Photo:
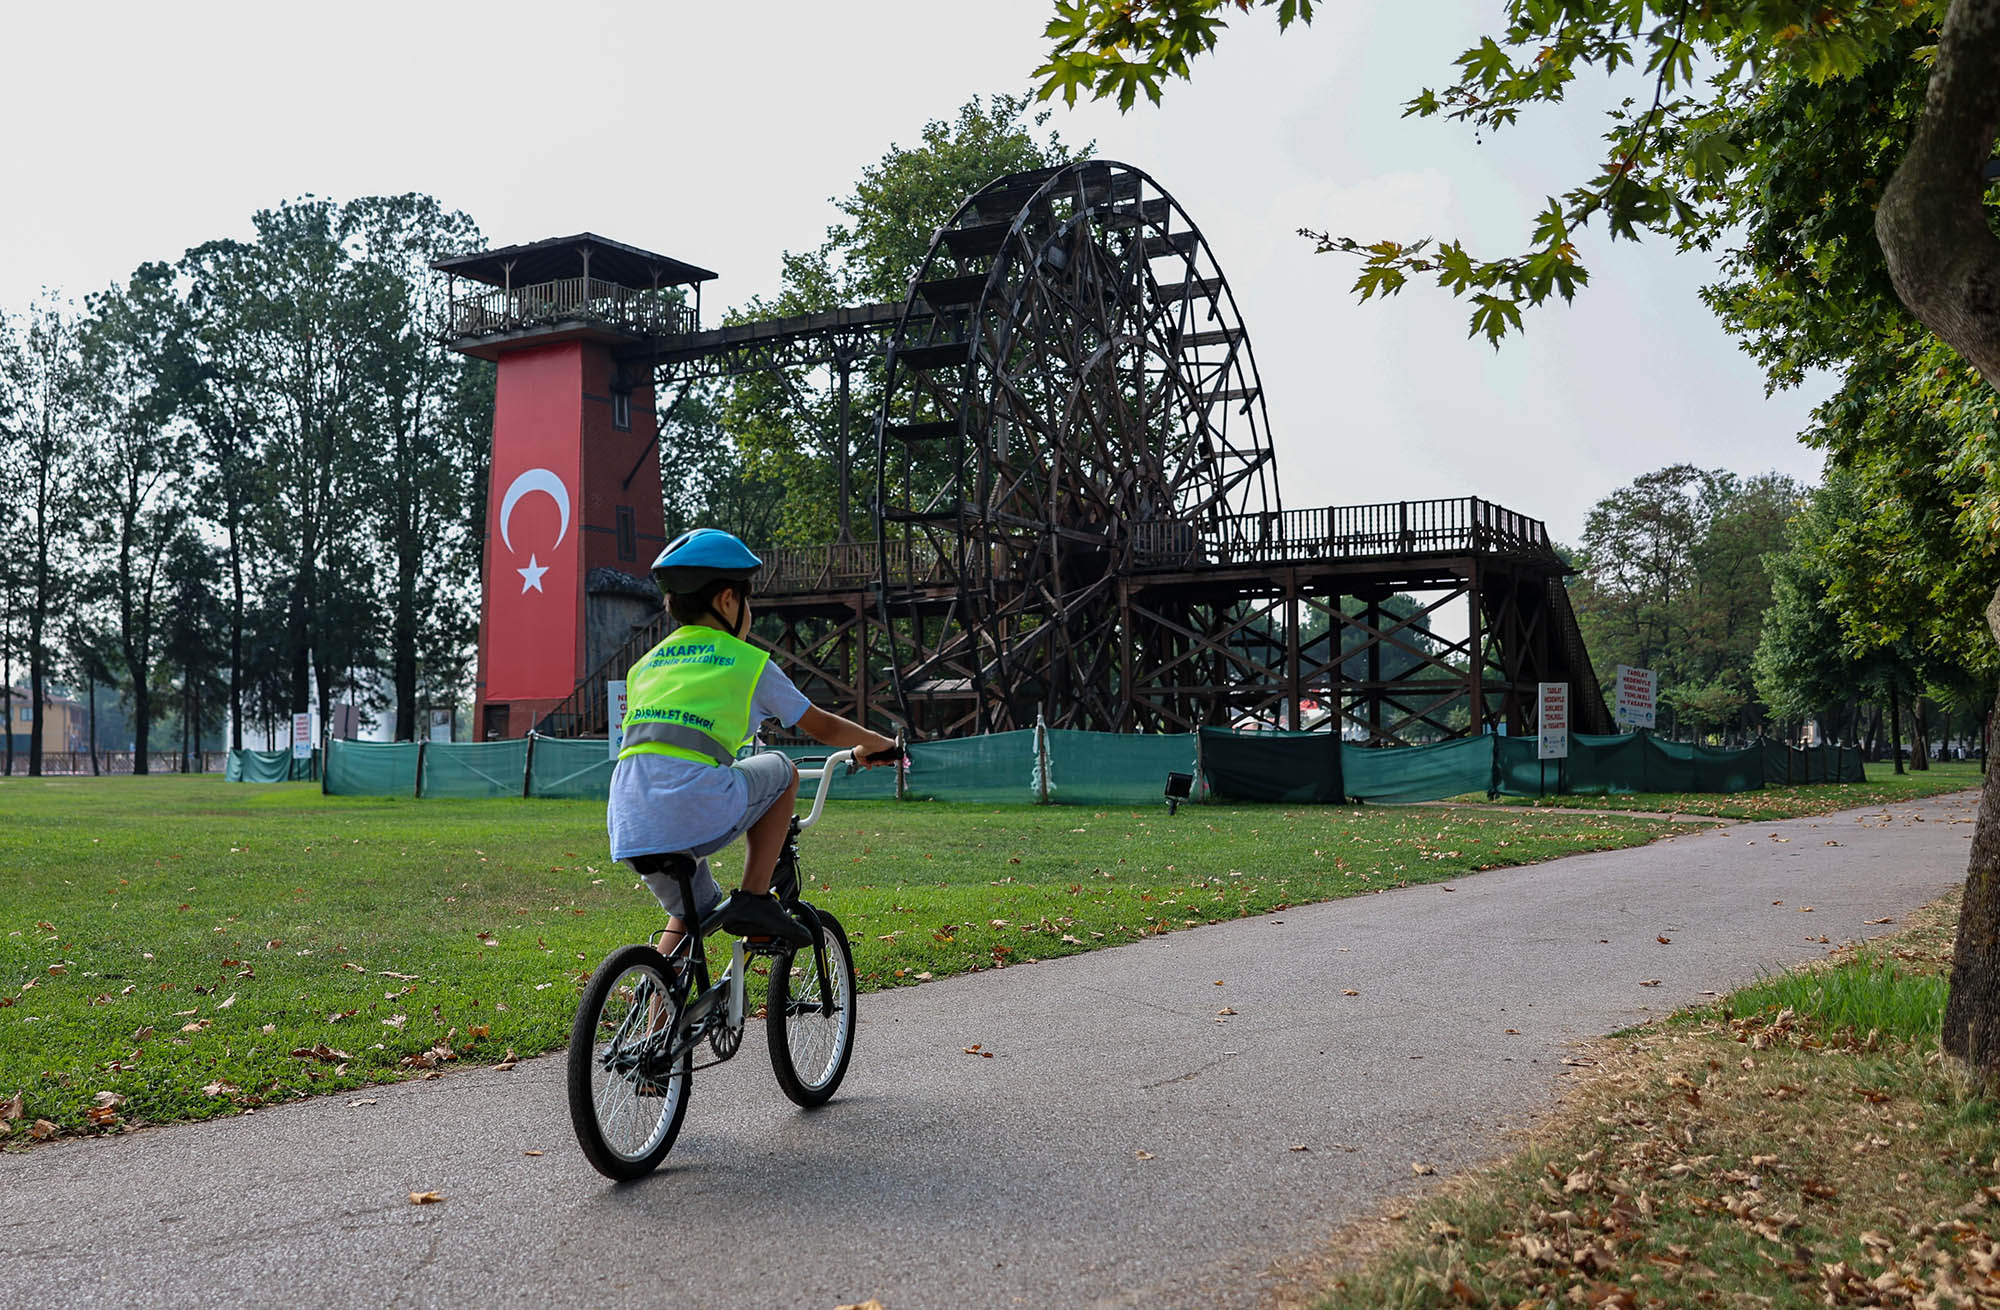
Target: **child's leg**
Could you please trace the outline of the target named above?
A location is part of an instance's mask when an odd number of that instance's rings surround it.
[[[794,814],[799,780],[795,765],[791,771],[790,782],[780,797],[745,831],[746,853],[742,888],[750,894],[768,893]]]

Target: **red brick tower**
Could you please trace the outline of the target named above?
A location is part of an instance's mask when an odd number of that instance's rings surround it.
[[[603,661],[658,601],[647,572],[664,539],[653,385],[642,344],[656,336],[691,332],[698,325],[700,284],[715,273],[587,233],[442,260],[433,266],[451,277],[446,333],[452,348],[497,364],[474,724],[480,741],[523,736]]]

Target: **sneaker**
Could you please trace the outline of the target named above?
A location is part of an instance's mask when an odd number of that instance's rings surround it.
[[[748,894],[738,890],[730,899],[724,927],[733,934],[746,937],[768,937],[797,946],[809,945],[813,937],[807,928],[786,912],[778,900],[768,893],[760,895]]]

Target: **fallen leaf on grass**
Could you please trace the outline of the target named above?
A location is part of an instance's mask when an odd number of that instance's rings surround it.
[[[127,1097],[120,1093],[108,1090],[101,1090],[95,1094],[94,1101],[95,1105],[100,1108],[115,1109],[120,1108],[127,1102]]]
[[[224,1080],[218,1080],[203,1086],[202,1091],[211,1098],[234,1094],[240,1090],[237,1086]]]
[[[29,1130],[29,1135],[37,1141],[45,1141],[55,1136],[59,1130],[56,1124],[46,1119],[37,1119]]]
[[[403,980],[412,980],[420,978],[420,975],[407,974],[386,970],[378,971],[378,976],[387,977]]]
[[[51,975],[62,975],[67,973],[67,966],[62,964],[51,964],[48,968],[47,972]]]
[[[519,1063],[519,1058],[510,1047],[505,1054],[503,1058],[495,1067],[497,1071],[510,1071]]]
[[[440,1203],[444,1198],[438,1191],[413,1191],[409,1193],[409,1202],[413,1205],[424,1205]]]
[[[407,1022],[407,1016],[399,1013],[381,1021],[383,1025],[400,1030]]]
[[[309,1047],[294,1048],[290,1053],[294,1058],[315,1059],[325,1063],[338,1063],[353,1059],[348,1053],[331,1048],[324,1043],[319,1043]]]
[[[121,1121],[115,1109],[108,1107],[89,1107],[85,1112],[87,1122],[90,1126],[104,1128],[117,1126]]]
[[[204,1018],[182,1025],[180,1031],[185,1033],[200,1032],[211,1026],[212,1020]]]
[[[237,995],[232,993],[227,999],[219,1003],[216,1007],[219,1010],[227,1009],[233,1006],[237,999]]]
[[[17,1091],[13,1096],[0,1104],[0,1122],[11,1122],[20,1118],[24,1111],[24,1103],[23,1094]]]

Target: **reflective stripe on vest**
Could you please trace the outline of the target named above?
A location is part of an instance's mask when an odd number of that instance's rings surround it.
[[[751,734],[751,703],[769,653],[720,630],[688,624],[667,637],[632,666],[627,679],[627,703],[621,759],[638,754],[661,754],[705,764],[728,764]]]
[[[733,752],[726,751],[715,738],[698,729],[679,724],[647,722],[629,725],[623,733],[624,748],[650,743],[675,746],[704,755],[719,764],[732,764],[735,758]],[[621,748],[621,757],[626,751]]]

